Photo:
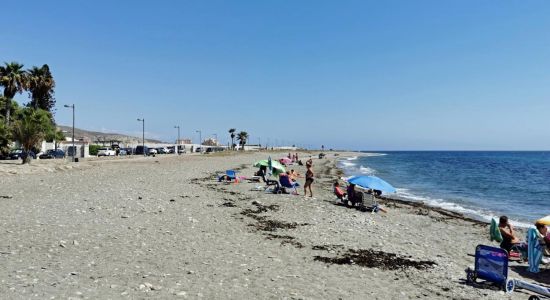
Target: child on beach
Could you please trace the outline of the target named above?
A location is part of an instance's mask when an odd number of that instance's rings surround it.
[[[307,189],[309,188],[310,193],[310,197],[313,197],[311,186],[314,180],[314,174],[312,170],[312,165],[310,164],[306,164],[306,166],[307,170],[305,175],[306,179],[304,186],[304,197],[308,196],[307,195]]]
[[[298,173],[293,169],[290,172],[290,177],[292,181],[296,181],[299,176],[300,178],[300,174]]]

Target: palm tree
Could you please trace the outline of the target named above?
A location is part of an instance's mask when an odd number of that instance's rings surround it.
[[[51,130],[45,134],[45,140],[48,142],[54,142],[55,151],[56,150],[58,149],[59,142],[65,140],[65,137],[64,132],[52,126]]]
[[[33,149],[38,146],[45,136],[47,132],[51,131],[53,126],[50,113],[46,111],[39,109],[25,108],[21,113],[21,118],[19,118],[14,122],[13,131],[13,138],[18,141],[19,141],[26,155],[24,155],[23,164],[30,163],[31,156],[27,154]]]
[[[32,69],[28,70],[28,88],[30,93],[31,101],[28,106],[36,109],[39,108],[51,112],[55,104],[55,98],[53,97],[55,85],[55,82],[51,73],[48,65],[44,64],[43,66],[39,68],[35,66],[32,67]]]
[[[234,128],[230,128],[228,132],[230,133],[231,141],[232,141],[231,144],[231,149],[234,150],[234,141],[236,129]]]
[[[0,66],[0,86],[3,86],[4,89],[3,93],[6,101],[5,106],[5,123],[8,128],[10,124],[11,104],[12,100],[17,93],[22,93],[27,85],[27,72],[23,69],[23,65],[16,62],[7,63],[6,61],[5,66]]]
[[[241,146],[241,150],[244,150],[244,146],[246,143],[248,137],[248,133],[244,131],[242,131],[237,134],[237,138],[240,142],[239,143]]]

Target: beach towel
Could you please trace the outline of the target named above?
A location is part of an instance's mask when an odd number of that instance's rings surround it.
[[[527,234],[528,254],[529,272],[535,273],[539,273],[539,265],[542,259],[543,254],[541,245],[538,238],[537,230],[534,228],[529,228]]]
[[[503,239],[500,231],[498,225],[497,221],[494,219],[492,219],[489,231],[490,233],[490,239],[491,241],[502,242]]]

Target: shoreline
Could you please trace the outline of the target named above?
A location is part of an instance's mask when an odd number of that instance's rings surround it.
[[[488,225],[491,223],[486,221],[465,215],[462,213],[439,207],[427,204],[422,201],[418,200],[418,201],[413,200],[393,198],[390,196],[382,196],[375,197],[379,200],[383,200],[379,203],[386,204],[395,203],[409,206],[412,208],[417,208],[430,210],[438,213],[446,217],[455,218],[471,223],[475,225],[484,226]],[[345,170],[338,166],[339,159],[336,159],[333,167],[339,169],[341,173],[347,176],[351,176],[345,174]]]
[[[407,205],[441,211],[442,214],[452,215],[458,218],[468,220],[473,223],[490,224],[492,219],[496,219],[503,214],[493,215],[485,213],[478,207],[466,208],[462,206],[462,204],[451,201],[444,202],[437,204],[432,204],[426,203],[428,200],[416,199],[411,199],[410,197],[395,194],[391,195],[377,197],[380,199],[386,201],[391,201]],[[531,227],[535,224],[528,221],[514,220],[510,220],[514,226],[526,230]],[[388,155],[380,152],[358,152],[365,155],[358,155],[353,157],[364,156],[373,156]],[[352,175],[344,173],[347,171],[338,165],[346,159],[338,159],[335,167],[340,168],[346,177]],[[456,205],[460,208],[455,209],[443,207],[445,204]],[[367,166],[365,167],[368,169],[371,167]],[[469,211],[468,213],[461,210]],[[420,152],[426,152],[425,150]]]

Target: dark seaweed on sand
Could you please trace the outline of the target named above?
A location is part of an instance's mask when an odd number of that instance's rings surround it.
[[[307,223],[300,224],[295,222],[287,222],[275,220],[270,220],[263,216],[257,215],[271,210],[276,212],[280,207],[277,205],[264,205],[258,202],[254,201],[251,203],[257,208],[253,209],[245,209],[240,213],[243,215],[254,219],[258,222],[256,224],[252,224],[249,226],[254,226],[257,230],[266,231],[275,231],[278,229],[293,229],[299,226],[308,225]]]
[[[325,263],[342,265],[347,264],[352,264],[370,268],[377,268],[387,270],[397,270],[409,268],[413,268],[423,270],[433,267],[436,263],[432,261],[417,261],[407,258],[398,256],[395,254],[381,251],[377,251],[370,249],[361,249],[357,250],[349,249],[347,252],[337,257],[331,257],[315,256],[314,261],[320,261]]]

